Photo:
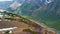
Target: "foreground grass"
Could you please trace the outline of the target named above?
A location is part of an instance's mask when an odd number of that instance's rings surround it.
[[[37,34],[37,33],[29,29],[25,29],[22,31],[26,32],[30,32],[32,34]]]
[[[26,16],[26,18],[34,20],[44,24],[48,27],[54,28],[55,29],[59,31],[60,31],[60,18],[56,17],[57,16],[53,17],[49,17],[51,16],[47,17],[43,17],[45,18],[43,19],[38,16],[34,17],[30,16]],[[40,21],[40,19],[41,19],[41,20]]]
[[[12,16],[10,18],[6,18],[4,19],[12,20],[16,20],[20,22],[22,22],[29,25],[34,27],[34,25],[35,24],[31,23],[31,21],[27,19],[16,14],[10,13],[5,12],[5,14],[10,15],[8,16]],[[15,17],[20,17],[18,19]]]

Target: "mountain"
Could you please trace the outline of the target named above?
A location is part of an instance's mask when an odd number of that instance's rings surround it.
[[[34,11],[32,15],[33,18],[32,19],[39,21],[43,23],[49,27],[54,28],[55,28],[55,29],[60,31],[60,27],[59,29],[60,25],[60,3],[59,5],[60,1],[60,0],[54,0],[54,1],[48,4],[47,5],[40,8]]]
[[[18,2],[21,3],[22,3],[26,0],[13,0]]]
[[[8,6],[12,3],[14,2],[12,1],[3,1],[5,2],[0,2],[0,9],[4,9],[8,8]]]
[[[60,1],[60,0],[52,0],[54,1],[50,0],[41,0],[43,1],[39,0],[25,0],[22,4],[21,6],[17,7],[13,13],[16,13],[20,15],[22,14],[23,15],[32,16],[31,20],[32,19],[38,21],[42,23],[43,23],[49,27],[53,28],[60,31],[60,27],[59,29],[60,25],[60,3],[59,5]]]
[[[14,12],[18,7],[22,5],[22,3],[26,0],[13,0],[15,1],[11,4],[9,6],[6,10],[12,12]]]
[[[60,25],[60,3],[59,5],[60,1],[60,0],[46,0],[48,1],[44,0],[43,1],[39,0],[34,0],[30,1],[32,0],[26,0],[28,1],[24,1],[24,2],[21,6],[16,9],[18,15],[20,11],[22,14],[23,15],[32,16],[31,20],[32,19],[38,21],[42,23],[43,23],[49,27],[53,28],[60,31],[60,27],[59,29]],[[16,13],[16,12],[15,11],[15,13]]]
[[[20,3],[16,1],[14,2],[5,10],[10,11],[11,11],[11,12],[15,10],[17,7],[21,5],[21,3]]]
[[[31,15],[34,10],[40,8],[42,6],[44,6],[49,3],[53,1],[49,0],[48,1],[46,0],[41,1],[43,0],[31,0],[33,1],[29,0],[19,0],[21,1],[15,0],[16,2],[15,1],[12,5],[15,7],[14,3],[15,4],[21,4],[21,6],[17,6],[16,9],[15,9],[11,7],[10,7],[6,10],[11,11],[15,11],[13,12],[18,14],[22,13],[24,15]]]
[[[20,10],[23,15],[31,15],[33,11],[41,7],[46,5],[51,2],[53,1],[49,0],[48,1],[46,0],[25,0],[21,6],[19,7],[17,7],[19,8],[15,10],[17,10],[20,11],[18,9],[21,9]]]
[[[14,11],[16,9],[19,4],[19,3],[23,3],[25,1],[23,0],[15,0],[11,1],[0,1],[0,9],[1,9],[9,11]],[[15,9],[13,8],[14,6],[15,8]],[[16,4],[16,5],[15,6],[15,4]]]
[[[26,1],[25,1],[21,7],[20,7],[23,14],[24,16],[24,14],[27,15],[31,15],[33,11],[33,10],[37,9],[42,5],[43,7],[44,3],[43,3],[39,0],[34,0],[30,1],[32,0],[28,0]],[[41,5],[41,3],[42,3],[42,4]]]

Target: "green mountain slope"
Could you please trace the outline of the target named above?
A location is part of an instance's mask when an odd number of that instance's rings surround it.
[[[20,11],[18,9],[19,9],[20,9],[22,14],[25,15],[31,15],[33,12],[35,10],[41,7],[41,6],[45,6],[45,0],[41,1],[42,0],[26,0],[28,1],[24,1],[24,3],[19,7],[17,7],[19,8],[15,10],[17,10]]]
[[[32,0],[31,3],[27,2],[27,0],[24,4],[23,2],[23,5],[17,8],[15,12],[16,13],[17,11],[17,14],[21,15],[22,12],[23,15],[27,15],[29,16],[27,17],[40,22],[43,23],[49,27],[54,28],[60,31],[60,27],[59,29],[60,25],[60,3],[59,5],[60,1],[60,0],[54,0],[54,1],[41,7],[40,6],[37,2],[37,4],[34,3],[34,5]],[[43,2],[42,4],[44,4]],[[21,14],[20,12],[21,10]],[[20,9],[20,10],[19,11],[19,9]]]
[[[60,1],[60,0],[53,0],[55,1],[45,6],[34,11],[32,15],[34,20],[36,20],[42,22],[48,26],[49,27],[56,28],[54,29],[60,30],[59,26],[60,28],[60,3],[59,5]]]

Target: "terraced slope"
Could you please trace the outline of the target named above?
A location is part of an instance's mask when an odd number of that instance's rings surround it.
[[[24,32],[23,30],[27,31],[25,33],[28,33],[28,32],[32,34],[33,33],[39,34],[41,33],[44,34],[47,33],[48,34],[49,33],[49,34],[56,34],[56,32],[54,30],[47,28],[48,27],[42,26],[42,25],[32,20],[30,20],[23,17],[22,17],[16,14],[13,14],[13,13],[4,12],[6,14],[12,17],[11,18],[4,18],[8,20],[10,20],[9,23],[8,23],[9,25],[11,24],[14,24],[12,26],[15,26],[19,28],[13,30],[13,33],[17,34],[16,33],[21,33],[21,32]],[[9,23],[11,23],[9,24]],[[29,29],[31,29],[29,30]],[[26,29],[26,30],[25,30]]]

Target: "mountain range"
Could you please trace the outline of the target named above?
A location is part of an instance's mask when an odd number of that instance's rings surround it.
[[[19,8],[15,10],[17,10],[20,9],[23,15],[31,15],[33,11],[41,7],[46,5],[51,2],[53,1],[49,0],[48,1],[46,0],[25,0],[23,4],[19,7],[17,7]]]
[[[32,15],[34,19],[35,19],[38,21],[42,22],[48,26],[54,28],[58,30],[60,30],[59,26],[60,27],[59,23],[60,25],[60,3],[59,5],[60,1],[60,0],[54,0],[54,2],[50,2],[52,3],[45,5],[47,6],[43,6],[43,7],[38,9],[34,11]],[[37,18],[38,19],[36,19],[36,18]]]
[[[15,10],[15,13],[19,14],[20,11],[21,11],[22,15],[25,15],[25,16],[31,16],[31,19],[35,20],[40,22],[43,23],[49,27],[53,28],[60,31],[60,28],[59,27],[60,27],[60,4],[59,3],[60,3],[60,0],[51,0],[49,1],[49,0],[46,1],[46,0],[44,1],[44,0],[41,1],[41,0],[28,0],[24,2],[22,5]],[[20,9],[20,10],[17,10]],[[47,1],[48,1],[48,2]],[[17,12],[16,12],[17,11]]]
[[[13,8],[15,10],[13,7],[17,6],[17,8],[19,3],[23,3],[25,1],[23,0],[14,0],[12,1],[0,1],[0,9],[10,11],[10,10],[13,11]],[[15,4],[16,4],[16,5],[15,6]],[[12,5],[14,6],[11,6]]]
[[[47,26],[55,29],[60,31],[60,28],[59,27],[60,27],[60,4],[59,4],[60,3],[60,0],[22,0],[22,1],[15,0],[13,3],[11,2],[9,4],[7,4],[9,7],[5,9],[9,11],[15,11],[13,13],[19,14],[19,15],[31,16],[31,18],[30,19],[33,19],[33,20],[39,21],[40,23],[42,23],[48,26]],[[16,9],[15,9],[15,1],[17,5],[16,5]],[[11,5],[13,5],[12,7]],[[12,4],[11,3],[12,3]],[[10,5],[9,5],[10,4]],[[4,6],[4,5],[3,5]],[[19,5],[19,6],[18,5]],[[28,17],[29,18],[29,17]]]

